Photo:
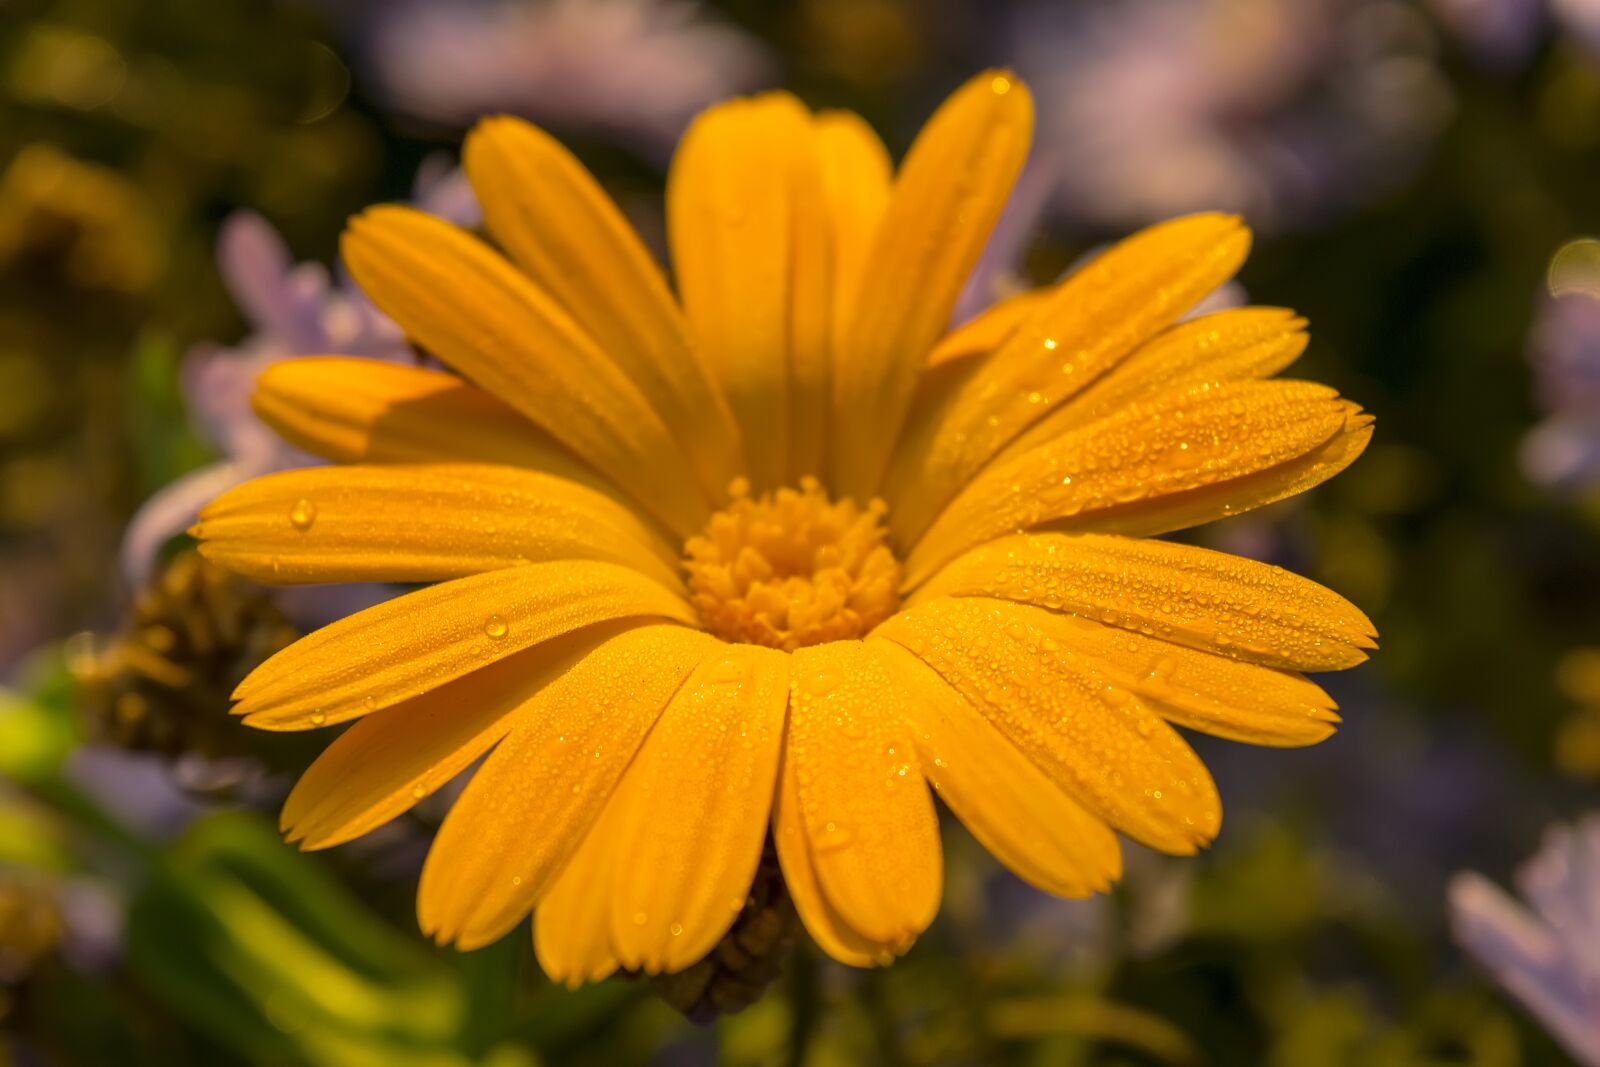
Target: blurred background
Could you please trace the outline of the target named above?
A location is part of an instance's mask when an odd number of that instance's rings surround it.
[[[1600,668],[1600,243],[1600,13],[1594,0],[369,0],[0,0],[0,1064],[564,1064],[1495,1065],[1600,1064],[1600,820]],[[1039,121],[1033,156],[962,311],[1056,277],[1087,252],[1141,224],[1202,208],[1242,211],[1259,236],[1241,279],[1216,299],[1294,307],[1312,321],[1312,346],[1294,374],[1330,383],[1378,416],[1375,444],[1351,470],[1310,495],[1200,532],[1203,542],[1291,567],[1344,593],[1374,616],[1383,648],[1369,665],[1330,679],[1346,725],[1318,748],[1284,752],[1202,743],[1229,812],[1218,845],[1191,861],[1136,852],[1115,896],[1064,904],[1013,881],[951,822],[945,910],[911,954],[889,971],[849,972],[797,944],[768,993],[744,1012],[695,1026],[646,980],[615,980],[572,993],[544,981],[523,935],[468,956],[432,948],[417,935],[411,908],[419,859],[444,808],[430,804],[360,843],[308,857],[278,842],[275,808],[309,753],[300,739],[236,729],[223,712],[232,682],[277,646],[381,592],[268,594],[207,570],[181,537],[194,506],[241,477],[302,462],[248,416],[249,381],[271,359],[320,350],[403,357],[399,333],[344,282],[334,258],[343,219],[370,202],[405,199],[470,225],[476,209],[454,169],[460,133],[483,113],[524,114],[570,143],[659,250],[664,166],[688,118],[722,96],[777,86],[867,116],[897,155],[941,98],[978,68],[1010,65],[1035,89]]]

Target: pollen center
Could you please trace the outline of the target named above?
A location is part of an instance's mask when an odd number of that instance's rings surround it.
[[[832,502],[815,478],[803,478],[798,489],[786,488],[754,498],[742,478],[731,487],[733,502],[712,516],[704,533],[686,541],[685,558],[691,597],[707,630],[727,640],[790,650],[864,635],[898,608],[901,567],[885,542],[884,504],[876,499],[864,507],[849,499]]]

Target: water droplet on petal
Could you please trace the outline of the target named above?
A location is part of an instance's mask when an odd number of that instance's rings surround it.
[[[839,680],[837,676],[825,671],[818,671],[806,680],[805,687],[810,694],[820,697],[825,695],[837,687]]]
[[[317,508],[311,501],[305,498],[299,498],[291,508],[289,512],[289,521],[294,528],[303,532],[309,530],[315,521],[317,514]]]
[[[484,632],[489,638],[498,640],[505,637],[508,631],[508,625],[504,617],[498,614],[494,614],[489,616],[484,625]]]

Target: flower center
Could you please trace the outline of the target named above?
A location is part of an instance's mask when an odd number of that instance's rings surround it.
[[[752,499],[748,483],[741,478],[731,486],[732,503],[712,516],[704,533],[687,540],[684,559],[692,599],[706,628],[725,640],[789,649],[863,636],[897,609],[901,567],[885,543],[884,504],[876,499],[863,509],[852,500],[831,501],[815,478],[803,478],[799,489],[785,488]]]

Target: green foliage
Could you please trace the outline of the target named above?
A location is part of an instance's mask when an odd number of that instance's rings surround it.
[[[172,1009],[252,1063],[446,1066],[468,1062],[453,1046],[464,1017],[464,991],[451,969],[375,917],[344,886],[288,846],[260,818],[223,813],[199,822],[174,848],[130,909],[128,948],[132,967]]]

